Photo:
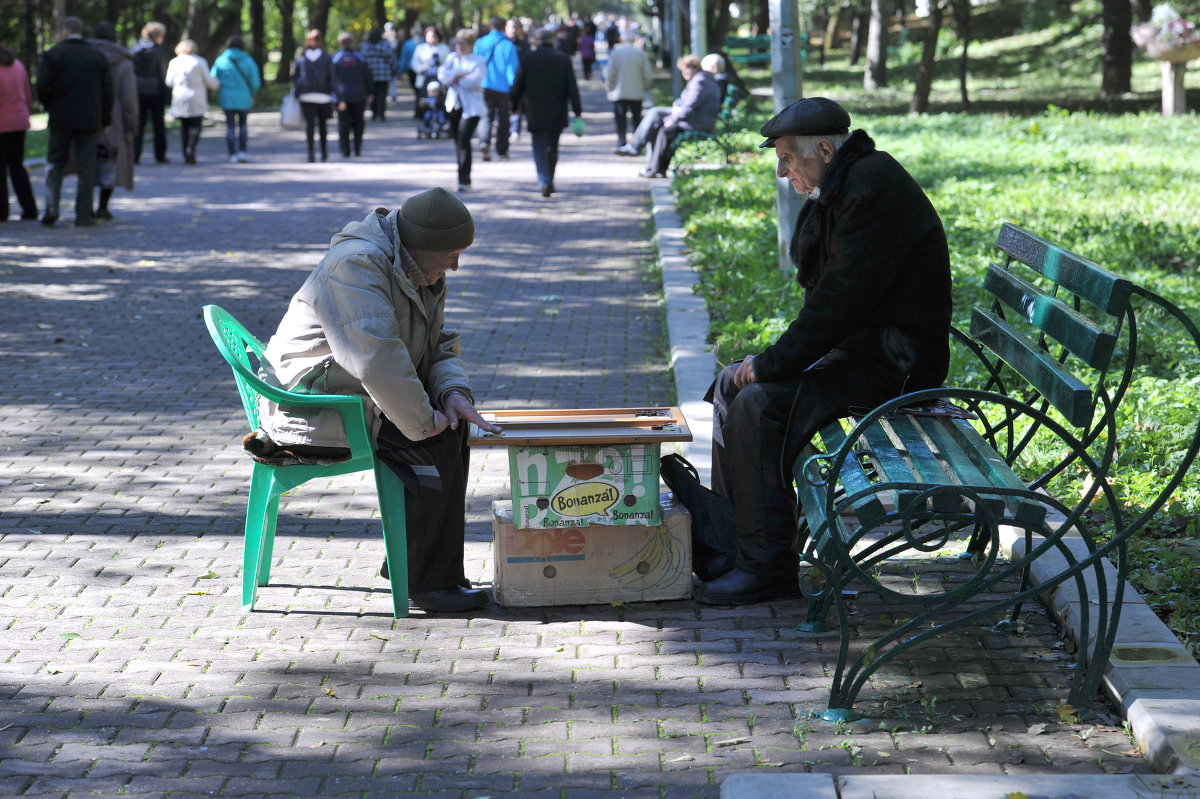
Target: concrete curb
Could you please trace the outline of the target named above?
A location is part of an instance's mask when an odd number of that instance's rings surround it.
[[[976,799],[992,790],[999,796],[1021,791],[1029,796],[1068,793],[1080,799],[1105,797],[1197,795],[1200,791],[1200,665],[1132,588],[1127,585],[1114,653],[1103,680],[1106,692],[1128,721],[1135,740],[1156,771],[1177,776],[1148,779],[1125,775],[1038,775],[1003,777],[971,776],[856,777],[837,780],[826,774],[737,774],[724,781],[721,797],[756,797],[772,794],[851,798],[876,796],[924,798],[936,792],[940,799]],[[672,366],[679,403],[695,438],[681,449],[707,483],[711,466],[711,405],[700,400],[717,370],[716,358],[706,345],[709,323],[704,300],[695,290],[698,280],[684,246],[682,226],[669,185],[652,186],[655,239],[661,265]],[[1078,644],[1091,646],[1092,635],[1081,629],[1078,592],[1073,581],[1051,590],[1044,601],[1053,618]],[[1031,569],[1031,579],[1038,585],[1066,565],[1062,555],[1056,553],[1039,559]],[[1023,533],[1013,528],[1001,528],[1001,550],[1008,557],[1025,549]],[[1085,543],[1078,538],[1067,542],[1078,557]],[[1089,602],[1096,605],[1097,587],[1088,579]],[[1105,562],[1110,585],[1116,569]]]

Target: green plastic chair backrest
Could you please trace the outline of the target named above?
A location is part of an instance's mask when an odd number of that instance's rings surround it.
[[[251,429],[256,429],[259,423],[257,400],[264,392],[259,388],[264,382],[259,375],[259,371],[274,375],[265,356],[265,347],[255,336],[248,331],[228,312],[216,305],[206,305],[204,309],[204,316],[209,332],[222,356],[233,369],[239,392]],[[256,363],[251,360],[252,355]]]

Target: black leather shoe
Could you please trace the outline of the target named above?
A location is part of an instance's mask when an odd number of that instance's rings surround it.
[[[795,597],[800,595],[798,583],[783,583],[764,577],[747,573],[736,568],[711,581],[701,583],[696,598],[704,604],[719,605],[737,605],[750,604],[774,599]]]
[[[461,612],[475,609],[485,606],[490,602],[490,598],[484,589],[470,589],[457,586],[425,592],[410,594],[409,600],[411,605],[425,611],[438,612]]]
[[[46,213],[41,220],[41,224],[48,226],[53,226],[59,218],[58,214]]]

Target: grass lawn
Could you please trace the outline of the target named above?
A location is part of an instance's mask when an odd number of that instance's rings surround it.
[[[1159,111],[1159,64],[1145,61],[1135,67],[1134,92],[1113,102],[1097,100],[1100,28],[1094,21],[972,44],[971,113],[961,111],[953,62],[942,65],[932,98],[936,114],[907,116],[915,44],[895,52],[891,88],[868,95],[861,90],[861,71],[849,69],[843,53],[830,54],[825,68],[810,67],[805,76],[805,95],[838,98],[851,112],[854,128],[862,128],[912,172],[941,214],[948,235],[954,270],[956,323],[964,328],[969,308],[983,296],[981,282],[1001,222],[1012,221],[1160,293],[1200,322],[1200,163],[1193,156],[1200,137],[1200,113],[1166,118]],[[735,167],[681,173],[675,182],[679,205],[713,320],[711,338],[723,363],[757,351],[775,339],[793,318],[803,298],[791,271],[780,271],[776,257],[774,154],[756,150],[756,129],[770,114],[762,107],[745,118],[744,157]],[[1118,491],[1133,509],[1148,495],[1149,483],[1178,463],[1200,411],[1200,356],[1183,348],[1173,332],[1140,319],[1152,358],[1124,402],[1119,423],[1139,444],[1122,449],[1117,471]],[[1167,507],[1136,540],[1131,578],[1152,606],[1195,655],[1200,653],[1200,475],[1194,469]],[[958,55],[952,36],[944,44],[944,57]],[[965,361],[955,361],[951,379],[970,369]],[[1056,492],[1079,490],[1066,478],[1055,487]]]

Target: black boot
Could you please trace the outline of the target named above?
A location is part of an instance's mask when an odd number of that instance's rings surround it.
[[[108,188],[100,188],[99,205],[96,215],[98,219],[105,220],[110,220],[114,218],[108,209],[108,203],[113,193],[114,189]]]

